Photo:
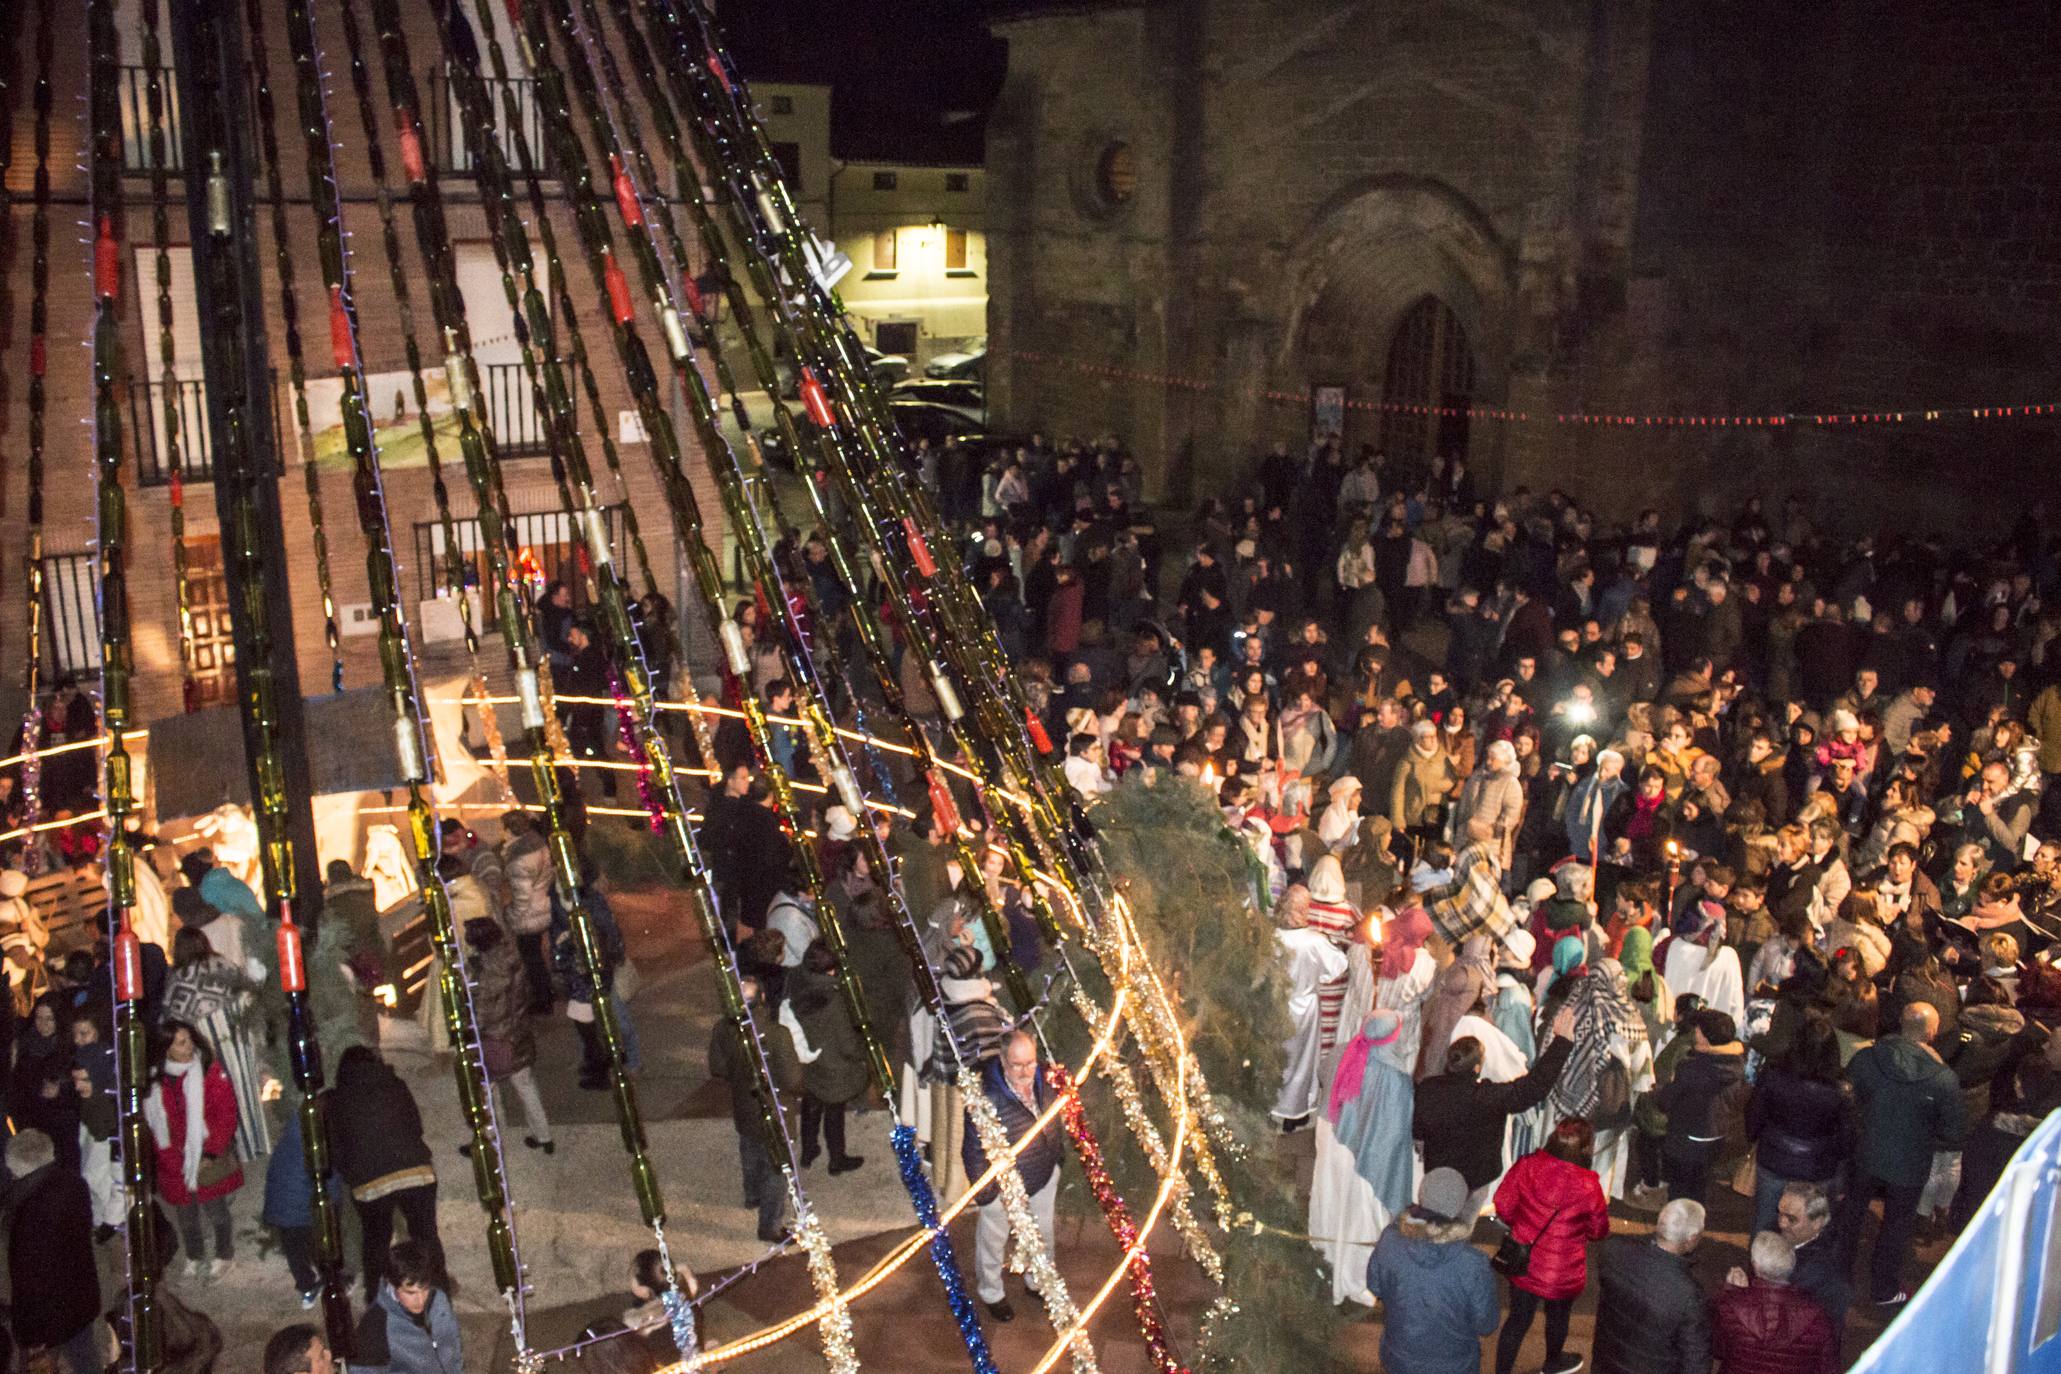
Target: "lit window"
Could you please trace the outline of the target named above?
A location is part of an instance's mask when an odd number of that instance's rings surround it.
[[[892,229],[877,231],[874,237],[872,271],[891,273],[897,271],[897,232]]]
[[[1123,142],[1113,142],[1102,150],[1096,162],[1094,190],[1105,208],[1115,209],[1129,202],[1135,194],[1137,177],[1134,155],[1129,145]]]
[[[949,272],[962,272],[968,269],[968,231],[961,229],[946,229],[945,237],[944,267]]]

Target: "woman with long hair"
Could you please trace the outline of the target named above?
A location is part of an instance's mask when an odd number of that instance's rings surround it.
[[[523,1108],[528,1131],[524,1138],[525,1145],[549,1155],[555,1152],[555,1141],[534,1075],[537,1046],[530,1020],[526,982],[520,953],[500,923],[489,917],[475,917],[464,921],[463,932],[469,952],[468,969],[473,981],[473,1010],[480,1038],[483,1063],[496,1097],[496,1116],[500,1116],[499,1090],[504,1081],[511,1087]],[[470,1157],[471,1145],[460,1146],[460,1153]]]
[[[253,1030],[257,1017],[255,993],[245,971],[221,957],[201,930],[182,927],[173,938],[173,967],[166,981],[159,1029],[177,1022],[196,1028],[205,1039],[235,1094],[237,1113],[235,1149],[239,1159],[250,1161],[271,1152],[272,1140],[262,1104],[263,1068]]]
[[[1495,1374],[1512,1374],[1519,1351],[1542,1305],[1545,1311],[1546,1373],[1560,1374],[1581,1368],[1581,1359],[1565,1352],[1573,1303],[1587,1286],[1587,1244],[1603,1239],[1609,1232],[1608,1205],[1593,1160],[1596,1136],[1589,1122],[1578,1115],[1558,1121],[1544,1147],[1516,1161],[1495,1191],[1494,1212],[1516,1241],[1529,1247],[1529,1260],[1523,1273],[1510,1278],[1508,1315],[1497,1341]],[[1579,1052],[1583,1036],[1578,1029],[1575,1043]]]
[[[206,1039],[191,1023],[168,1016],[159,1025],[164,1044],[144,1106],[145,1119],[155,1147],[158,1193],[171,1208],[185,1248],[187,1273],[196,1277],[217,1278],[234,1256],[234,1230],[227,1199],[245,1180],[236,1156],[239,1102],[226,1071]],[[215,1259],[206,1261],[203,1218],[213,1229]]]

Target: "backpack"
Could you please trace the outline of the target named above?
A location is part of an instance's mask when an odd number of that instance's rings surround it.
[[[1597,1103],[1590,1122],[1597,1132],[1622,1128],[1630,1124],[1632,1116],[1632,1099],[1629,1070],[1614,1054],[1606,1060],[1599,1072]]]

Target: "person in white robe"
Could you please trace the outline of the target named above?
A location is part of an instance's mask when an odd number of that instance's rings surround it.
[[[1723,926],[1707,909],[1716,903],[1704,903],[1692,909],[1675,935],[1667,941],[1662,973],[1668,988],[1676,996],[1691,992],[1701,998],[1704,1006],[1731,1015],[1736,1026],[1746,1024],[1746,1004],[1743,975],[1736,950],[1722,942]]]
[[[131,913],[131,927],[141,941],[159,946],[169,956],[172,937],[170,898],[147,851],[137,856],[133,865],[135,900]],[[104,886],[111,884],[111,878],[104,877]]]
[[[1346,1043],[1317,1128],[1317,1153],[1307,1225],[1316,1249],[1330,1265],[1332,1301],[1373,1305],[1366,1283],[1368,1261],[1382,1230],[1413,1198],[1417,1166],[1412,1132],[1414,1087],[1404,1053],[1407,1034],[1401,1017],[1392,1010],[1376,1010],[1360,1024],[1360,1033]]]
[[[1489,1017],[1523,1055],[1528,1065],[1535,1057],[1537,1050],[1533,1023],[1536,1009],[1530,975],[1537,942],[1529,931],[1518,926],[1505,935],[1498,949],[1496,959],[1496,990]]]
[[[1326,982],[1342,979],[1348,972],[1347,953],[1323,933],[1309,928],[1309,890],[1297,883],[1287,889],[1275,912],[1276,942],[1289,986],[1288,1011],[1294,1029],[1285,1046],[1286,1060],[1282,1086],[1271,1114],[1285,1132],[1302,1128],[1318,1103],[1322,1058],[1319,989]]]
[[[1404,1043],[1398,1053],[1407,1071],[1414,1073],[1422,1043],[1425,1008],[1437,971],[1436,960],[1425,946],[1433,931],[1431,919],[1421,906],[1412,903],[1396,913],[1385,928],[1374,998],[1374,1008],[1396,1011],[1402,1018]]]
[[[1319,818],[1318,836],[1332,854],[1342,854],[1358,843],[1362,818],[1360,812],[1362,785],[1357,777],[1349,774],[1332,781],[1328,790],[1329,804]]]

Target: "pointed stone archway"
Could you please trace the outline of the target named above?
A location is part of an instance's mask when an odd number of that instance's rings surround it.
[[[1275,365],[1278,376],[1302,385],[1344,383],[1355,406],[1391,398],[1412,404],[1497,403],[1506,384],[1517,271],[1516,254],[1482,210],[1447,184],[1427,178],[1392,176],[1363,180],[1341,190],[1316,212],[1292,248],[1291,311]],[[1393,424],[1380,412],[1356,408],[1348,414],[1347,443],[1396,444],[1427,457],[1463,446],[1479,461],[1495,436],[1476,427],[1413,416]]]

